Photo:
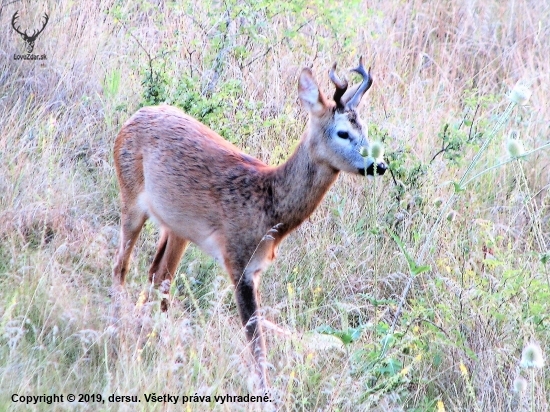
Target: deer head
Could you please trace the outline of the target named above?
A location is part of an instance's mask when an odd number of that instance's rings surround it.
[[[362,122],[359,114],[356,110],[363,96],[371,86],[373,82],[370,72],[363,67],[363,59],[359,58],[359,66],[351,70],[361,75],[361,82],[348,89],[348,82],[340,79],[336,73],[336,64],[333,65],[329,72],[329,77],[335,86],[333,101],[328,100],[319,88],[309,69],[304,69],[299,80],[299,95],[303,103],[310,113],[310,128],[311,136],[308,141],[313,157],[320,163],[328,164],[335,170],[343,171],[365,175],[384,174],[387,168],[383,160],[374,165],[373,159],[366,159],[361,156],[362,148],[369,149],[366,126]]]

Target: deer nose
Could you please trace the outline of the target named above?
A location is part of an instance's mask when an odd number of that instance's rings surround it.
[[[376,164],[376,174],[379,175],[383,175],[386,171],[388,167],[387,166],[385,162],[381,161]],[[360,172],[361,174],[369,176],[374,176],[375,172],[375,164],[373,161],[367,168],[365,174],[365,169],[361,169]]]
[[[388,167],[387,167],[386,163],[382,161],[383,162],[379,162],[376,167],[376,173],[379,175],[383,175],[386,171]]]

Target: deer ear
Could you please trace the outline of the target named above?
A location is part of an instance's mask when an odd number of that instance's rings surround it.
[[[312,114],[320,114],[326,108],[326,101],[315,80],[310,69],[305,67],[300,74],[299,83],[299,96],[302,102]]]

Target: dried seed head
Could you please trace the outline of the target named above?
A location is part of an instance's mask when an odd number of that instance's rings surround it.
[[[360,155],[363,157],[367,157],[369,155],[368,152],[367,148],[363,146],[359,150]]]
[[[509,139],[507,142],[506,147],[508,152],[511,157],[521,157],[525,152],[525,150],[522,141],[518,139]]]
[[[532,92],[529,87],[522,83],[518,82],[511,91],[509,95],[510,100],[515,103],[519,105],[526,105],[531,97]]]
[[[538,344],[533,342],[534,343],[530,343],[523,349],[522,354],[520,365],[525,368],[536,368],[540,369],[544,366],[544,362],[543,353],[541,348]]]
[[[370,156],[377,160],[381,160],[383,158],[384,152],[384,147],[382,143],[380,142],[375,141],[371,143],[370,148]]]
[[[521,376],[518,375],[514,380],[513,383],[513,391],[518,394],[522,395],[526,391],[528,384],[527,380]]]

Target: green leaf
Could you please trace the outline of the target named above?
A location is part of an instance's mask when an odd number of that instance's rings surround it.
[[[380,342],[383,348],[388,348],[392,346],[395,341],[395,338],[393,334],[386,334],[381,340],[381,342]]]
[[[390,374],[388,375],[393,376],[397,374],[403,369],[403,365],[399,360],[391,358],[388,358],[385,366],[379,369],[380,372]]]
[[[429,265],[421,265],[423,266],[418,266],[414,268],[415,269],[411,271],[413,276],[416,276],[424,272],[430,271],[431,270],[431,266]]]
[[[457,182],[452,182],[454,187],[455,193],[459,193],[465,191],[465,189]]]
[[[423,265],[419,267],[405,249],[404,245],[400,238],[394,233],[388,229],[388,231],[404,255],[408,263],[410,272],[412,276],[416,276],[424,272],[431,270],[431,266]]]
[[[349,328],[348,331],[350,334],[352,341],[354,341],[358,340],[361,336],[364,327],[361,326],[357,328]]]
[[[415,267],[416,267],[416,264],[412,258],[405,249],[404,245],[400,238],[394,233],[389,229],[388,230],[388,231],[398,246],[401,251],[404,255],[408,263],[410,268]]]
[[[359,339],[362,333],[362,332],[366,327],[362,325],[356,328],[348,328],[346,331],[335,329],[329,326],[322,326],[317,328],[317,332],[337,337],[346,345],[347,345]]]

